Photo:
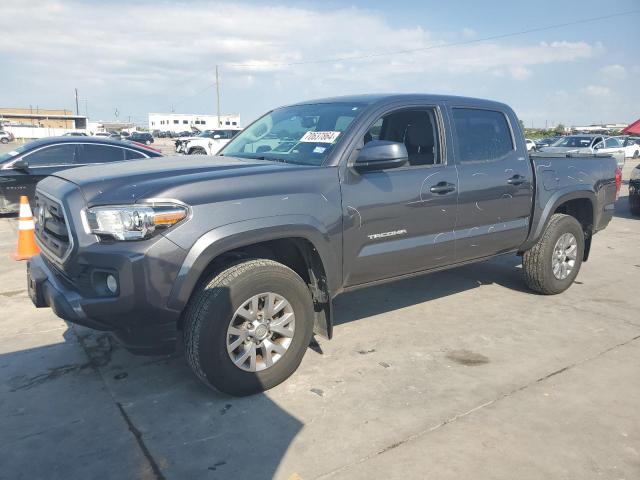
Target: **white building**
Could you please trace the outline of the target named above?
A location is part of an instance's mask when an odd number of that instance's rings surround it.
[[[240,114],[224,114],[220,115],[220,119],[215,115],[180,114],[176,113],[148,113],[148,126],[150,131],[157,130],[164,131],[181,132],[187,130],[192,130],[192,127],[200,131],[221,128],[240,128]]]

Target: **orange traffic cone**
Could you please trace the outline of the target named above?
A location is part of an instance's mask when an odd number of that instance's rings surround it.
[[[19,234],[18,237],[17,251],[13,255],[14,260],[26,260],[41,252],[35,241],[34,224],[31,210],[27,196],[20,196],[20,207],[18,225]]]

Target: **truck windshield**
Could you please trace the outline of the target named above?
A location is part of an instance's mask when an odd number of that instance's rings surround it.
[[[320,166],[342,138],[342,134],[363,109],[363,104],[359,103],[337,103],[297,105],[278,109],[266,114],[236,136],[219,154],[243,158],[254,158],[306,165]]]

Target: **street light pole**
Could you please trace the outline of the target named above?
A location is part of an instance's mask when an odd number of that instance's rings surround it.
[[[215,69],[216,75],[216,87],[217,107],[217,117],[218,127],[222,126],[221,125],[220,114],[220,96],[219,81],[218,66],[217,64]]]

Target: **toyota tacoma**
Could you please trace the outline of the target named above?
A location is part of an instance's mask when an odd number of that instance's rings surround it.
[[[558,294],[570,286],[588,257],[594,234],[606,227],[612,217],[620,179],[613,157],[595,154],[528,154],[518,119],[510,107],[494,101],[435,95],[363,95],[306,102],[271,110],[233,138],[216,156],[172,157],[80,168],[55,173],[38,184],[35,201],[36,239],[43,252],[28,262],[28,290],[36,307],[51,307],[60,318],[99,330],[110,331],[133,353],[154,354],[172,352],[182,336],[187,363],[205,384],[234,395],[245,395],[269,389],[288,378],[298,367],[314,333],[331,339],[334,297],[345,291],[484,260],[503,254],[521,254],[524,280],[535,293]]]

